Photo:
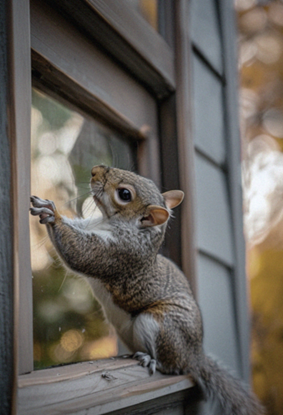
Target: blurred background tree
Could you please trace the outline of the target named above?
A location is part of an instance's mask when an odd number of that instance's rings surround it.
[[[236,0],[235,5],[238,19],[239,41],[240,107],[243,167],[242,172],[244,195],[244,217],[247,248],[247,274],[250,280],[250,291],[252,318],[252,370],[254,389],[267,408],[269,415],[281,415],[283,411],[283,241],[283,88],[283,1],[267,0]]]

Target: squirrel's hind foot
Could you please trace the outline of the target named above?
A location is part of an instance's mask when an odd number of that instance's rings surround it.
[[[148,367],[150,375],[153,375],[156,371],[156,360],[151,358],[151,357],[149,354],[141,352],[136,352],[133,356],[134,359],[138,360],[140,365],[144,367]]]

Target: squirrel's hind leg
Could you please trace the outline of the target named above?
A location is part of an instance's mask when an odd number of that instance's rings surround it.
[[[133,358],[138,360],[139,361],[141,366],[150,368],[149,369],[150,376],[156,372],[156,360],[152,358],[149,354],[143,352],[137,351],[133,356]]]
[[[135,352],[133,357],[138,360],[142,366],[149,368],[149,372],[151,375],[155,373],[158,363],[156,359],[156,338],[159,332],[160,328],[158,323],[150,313],[140,313],[136,318],[133,328],[133,338],[134,350]]]

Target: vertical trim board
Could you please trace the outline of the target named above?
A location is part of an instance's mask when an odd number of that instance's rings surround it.
[[[11,173],[11,146],[9,134],[9,109],[7,104],[9,92],[8,79],[9,79],[8,58],[7,54],[8,48],[8,40],[10,27],[9,23],[10,17],[9,0],[3,0],[0,4],[0,105],[1,109],[0,114],[0,187],[1,185],[0,200],[1,205],[0,214],[0,225],[1,229],[0,238],[0,326],[0,379],[1,401],[1,414],[6,415],[10,414],[12,405],[14,382],[14,367],[13,356],[14,352],[13,335],[13,293],[14,289],[13,278],[13,242],[12,238],[13,230],[13,225],[11,191],[12,182]]]
[[[182,220],[181,234],[182,242],[182,267],[184,272],[191,282],[192,288],[196,295],[197,289],[196,268],[195,216],[194,207],[195,193],[194,146],[192,132],[192,113],[191,102],[192,90],[190,82],[191,65],[190,58],[190,44],[188,36],[189,13],[188,0],[180,0],[175,3],[176,35],[175,43],[176,59],[176,82],[177,86],[176,93],[176,106],[177,120],[178,142],[179,164],[180,185],[186,196],[182,204]]]
[[[248,317],[247,284],[245,268],[245,246],[243,230],[243,216],[241,183],[240,154],[240,138],[238,108],[238,98],[237,94],[238,86],[236,40],[236,33],[235,12],[233,8],[233,3],[229,0],[219,0],[219,5],[221,16],[223,45],[224,51],[224,64],[225,76],[227,83],[225,88],[226,110],[226,123],[229,137],[228,144],[229,187],[231,190],[230,196],[233,225],[235,252],[234,285],[236,314],[237,316],[237,327],[239,335],[239,346],[241,355],[242,371],[242,375],[247,383],[250,379],[249,349],[250,335],[250,323]]]
[[[15,309],[15,339],[18,345],[18,370],[20,374],[33,370],[33,345],[32,322],[32,281],[30,259],[29,234],[30,157],[30,135],[31,113],[31,74],[30,39],[29,0],[12,0],[10,4],[11,10],[11,30],[9,47],[10,51],[10,100],[9,104],[10,118],[10,138],[12,154],[13,194],[14,247]]]

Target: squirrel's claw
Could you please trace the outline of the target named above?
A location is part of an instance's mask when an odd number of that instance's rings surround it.
[[[36,216],[44,213],[50,215],[54,215],[54,212],[51,210],[47,208],[42,207],[42,208],[33,207],[31,208],[30,209],[30,213],[34,216]]]
[[[34,206],[30,208],[30,211],[31,215],[40,217],[40,223],[42,224],[46,224],[50,223],[51,224],[55,222],[55,212],[56,210],[54,202],[46,199],[45,200],[40,198],[36,196],[32,196],[31,195],[30,200],[32,204]]]
[[[46,207],[50,209],[54,212],[56,208],[55,209],[55,205],[53,201],[46,199],[42,199],[36,196],[31,196],[30,199],[31,202],[34,207],[36,207],[41,208]]]
[[[156,360],[152,358],[149,354],[141,352],[136,352],[133,357],[134,359],[138,360],[140,365],[144,367],[148,367],[150,375],[153,375],[156,371]]]

